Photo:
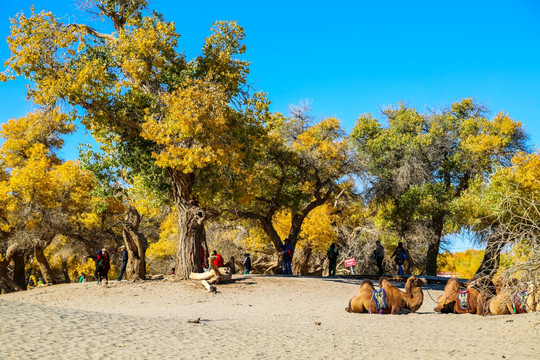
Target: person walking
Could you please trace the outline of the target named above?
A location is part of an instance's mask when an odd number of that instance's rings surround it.
[[[292,275],[292,264],[293,248],[288,238],[286,238],[284,242],[284,244],[279,244],[279,246],[282,251],[282,264],[283,274],[288,275]]]
[[[395,261],[398,266],[398,275],[404,275],[403,266],[405,259],[407,258],[405,248],[404,250],[403,243],[398,241],[398,245],[392,255],[395,259],[394,258]]]
[[[379,239],[376,242],[376,248],[374,251],[374,256],[377,264],[379,276],[383,274],[383,266],[384,252],[384,248],[381,243]]]
[[[117,281],[121,281],[126,269],[128,260],[128,253],[124,244],[120,247],[120,251],[122,254],[122,262],[120,272],[118,278],[115,280]]]
[[[335,276],[336,274],[336,270],[338,255],[338,250],[335,244],[336,243],[332,243],[329,248],[327,252],[327,257],[329,261],[329,276]]]
[[[242,262],[244,267],[244,274],[249,274],[251,270],[251,259],[249,253],[244,253],[245,258],[244,259]]]

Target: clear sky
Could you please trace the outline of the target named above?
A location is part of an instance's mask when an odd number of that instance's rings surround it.
[[[401,101],[420,110],[441,108],[468,96],[488,106],[492,116],[504,109],[514,120],[520,120],[529,134],[531,147],[537,147],[540,142],[540,1],[532,0],[492,1],[406,1],[400,0],[358,1],[273,1],[266,3],[255,1],[215,1],[195,2],[153,0],[149,6],[164,14],[165,18],[176,23],[177,31],[182,35],[179,45],[189,59],[197,56],[213,22],[217,20],[237,20],[245,30],[247,50],[245,58],[252,62],[249,81],[258,90],[266,91],[272,102],[271,110],[286,113],[289,105],[309,100],[316,117],[337,116],[349,131],[361,113],[380,114],[380,109]],[[0,0],[0,58],[5,59],[10,55],[5,40],[9,33],[9,18],[21,10],[28,14],[32,3],[37,10],[46,9],[64,17],[65,21],[81,22],[85,16],[77,13],[73,0]],[[23,115],[33,107],[25,101],[25,81],[0,83],[0,122]],[[86,141],[83,136],[69,138],[62,154],[67,160],[77,157],[77,143]]]

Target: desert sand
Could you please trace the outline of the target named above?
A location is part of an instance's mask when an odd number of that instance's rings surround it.
[[[424,289],[424,303],[417,313],[405,315],[353,314],[344,311],[350,298],[357,293],[361,280],[345,278],[295,277],[239,275],[230,284],[218,284],[216,293],[208,293],[198,281],[181,281],[155,280],[131,283],[126,281],[109,283],[107,287],[91,283],[54,285],[0,296],[0,359],[402,359],[540,359],[540,313],[499,316],[436,314],[433,310],[437,298],[442,292],[443,285],[427,285]]]

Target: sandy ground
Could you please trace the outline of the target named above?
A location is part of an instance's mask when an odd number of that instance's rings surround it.
[[[136,283],[111,283],[107,288],[93,283],[56,285],[0,296],[0,359],[361,359],[540,359],[540,313],[500,316],[437,314],[433,312],[434,301],[442,292],[443,285],[426,285],[424,304],[416,314],[403,315],[353,314],[344,311],[350,298],[356,294],[361,281],[356,279],[240,275],[235,277],[233,283],[218,285],[217,293],[208,293],[199,282],[148,281]],[[198,324],[189,321],[201,318]]]

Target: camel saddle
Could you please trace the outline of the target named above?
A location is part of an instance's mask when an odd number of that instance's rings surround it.
[[[382,313],[382,309],[388,308],[386,292],[382,287],[381,289],[373,291],[372,298],[375,304],[376,309],[381,313]]]
[[[465,290],[463,291],[459,291],[457,295],[458,305],[460,310],[463,311],[467,311],[471,309],[470,302],[469,303],[470,295],[469,290]]]
[[[513,299],[513,310],[514,314],[520,312],[526,312],[526,303],[528,296],[528,292],[526,291],[521,291],[523,292],[516,293],[514,294]]]

